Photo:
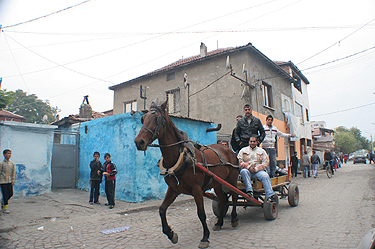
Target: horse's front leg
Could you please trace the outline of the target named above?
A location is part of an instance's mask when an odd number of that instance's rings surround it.
[[[178,194],[169,187],[168,188],[168,189],[164,199],[160,207],[159,208],[159,214],[161,218],[162,228],[163,233],[166,234],[173,244],[176,244],[178,241],[178,237],[177,233],[173,232],[171,228],[169,226],[167,222],[166,216],[166,212],[168,208],[174,201],[178,195]]]
[[[209,237],[210,233],[208,228],[206,220],[206,216],[204,208],[203,192],[201,188],[202,187],[195,186],[192,190],[192,194],[195,200],[197,208],[197,213],[200,220],[202,224],[203,230],[203,237],[198,247],[201,248],[207,248],[209,245]]]

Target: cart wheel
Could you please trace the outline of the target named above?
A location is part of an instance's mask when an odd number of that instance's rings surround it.
[[[263,207],[264,215],[267,220],[272,220],[276,219],[278,214],[279,200],[278,196],[276,195],[277,198],[274,200],[277,202],[273,203],[264,202]]]
[[[299,190],[298,185],[294,184],[290,184],[288,194],[288,201],[290,205],[290,206],[294,207],[298,205],[299,201]]]
[[[220,207],[219,202],[212,200],[212,208],[213,212],[216,217],[219,217],[220,213]],[[228,211],[229,205],[227,205],[226,208],[224,216],[226,215]]]

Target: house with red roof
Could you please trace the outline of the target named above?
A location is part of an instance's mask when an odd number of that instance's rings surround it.
[[[296,111],[295,99],[297,95],[293,93],[302,83],[304,88],[309,83],[294,64],[277,63],[270,59],[250,43],[239,47],[220,48],[209,52],[205,44],[201,43],[198,55],[184,58],[139,77],[109,87],[114,93],[114,104],[113,111],[114,115],[122,113],[138,111],[149,108],[151,102],[157,99],[161,101],[168,99],[168,110],[170,114],[215,122],[222,125],[222,129],[216,133],[219,140],[229,140],[233,129],[236,125],[236,116],[243,113],[244,104],[250,104],[253,109],[253,115],[259,118],[265,124],[266,116],[270,114],[275,118],[274,124],[281,131],[285,133],[295,133],[296,137],[293,142],[283,138],[278,139],[278,159],[286,164],[289,157],[290,150],[296,150],[301,156],[303,150],[312,145],[311,140],[311,132],[308,116],[308,101],[301,104],[301,108]],[[300,126],[308,126],[309,133],[304,133]],[[301,117],[304,117],[304,123],[301,123]]]
[[[12,113],[8,111],[2,110],[0,110],[0,121],[7,121],[24,122],[25,120],[26,119],[22,116],[15,114]]]

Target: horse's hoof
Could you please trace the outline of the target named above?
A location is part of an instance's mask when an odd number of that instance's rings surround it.
[[[171,239],[171,242],[174,244],[178,243],[178,237],[177,233],[173,232],[173,235]]]
[[[209,241],[201,242],[203,241],[201,241],[198,247],[199,248],[208,248],[209,246]]]
[[[238,226],[239,222],[238,220],[236,221],[231,223],[232,228],[234,228]]]
[[[215,231],[217,231],[221,230],[221,226],[215,225],[214,224],[213,230]]]

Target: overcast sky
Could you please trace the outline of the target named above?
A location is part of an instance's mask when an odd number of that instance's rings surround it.
[[[63,0],[0,0],[0,24],[3,28],[0,37],[0,75],[3,79],[2,89],[13,90],[21,89],[26,92],[35,94],[41,99],[50,101],[51,105],[61,108],[61,118],[70,114],[77,114],[84,95],[89,95],[89,101],[95,111],[105,111],[113,108],[113,92],[108,87],[137,77],[183,58],[199,54],[200,43],[204,42],[210,51],[219,48],[242,46],[250,42],[270,59],[278,61],[292,61],[304,74],[310,82],[308,86],[311,120],[325,120],[329,128],[344,126],[348,128],[355,126],[363,131],[363,135],[369,138],[369,133],[375,134],[375,0],[344,1],[340,0],[305,0],[199,1],[179,1]]]

